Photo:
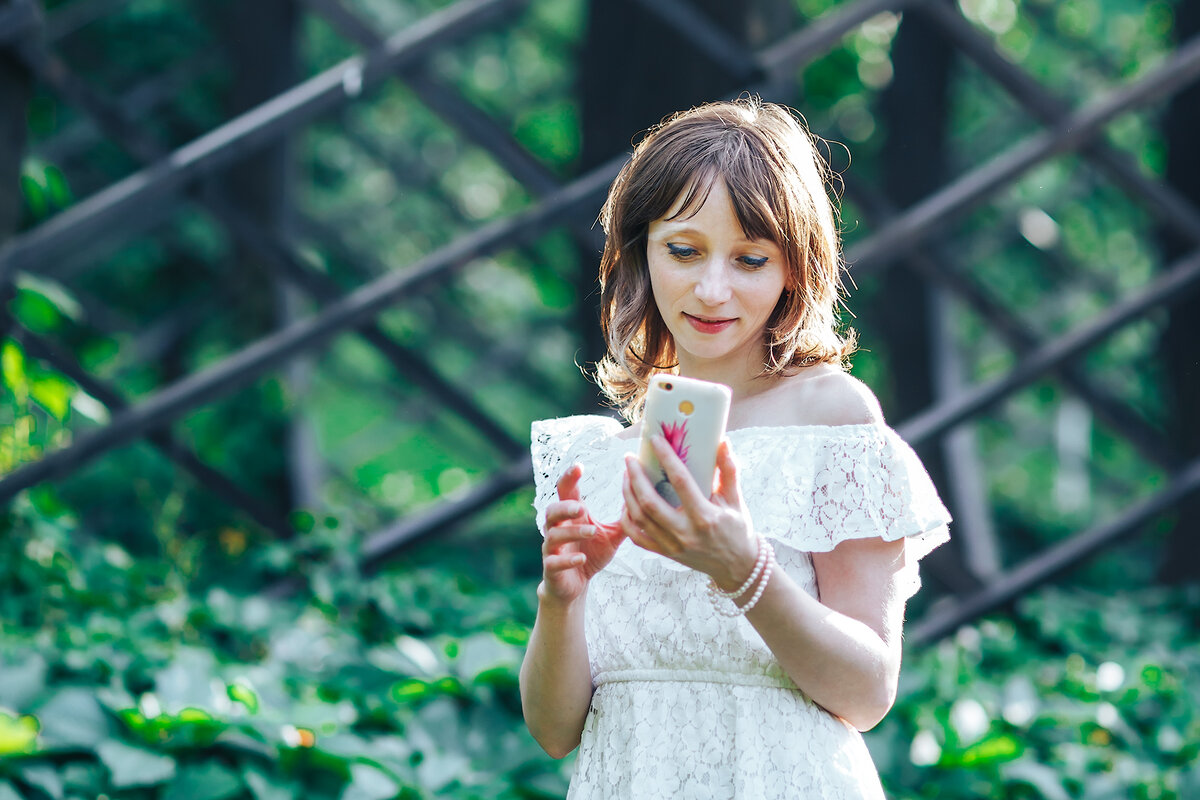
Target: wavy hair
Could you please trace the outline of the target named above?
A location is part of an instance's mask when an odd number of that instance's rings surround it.
[[[630,422],[640,417],[650,376],[676,370],[674,342],[655,304],[649,277],[646,243],[649,224],[678,208],[671,218],[685,217],[699,210],[716,180],[724,183],[741,227],[749,238],[772,240],[784,253],[788,274],[785,289],[764,330],[765,357],[761,376],[788,374],[799,367],[828,362],[844,369],[855,348],[855,332],[838,333],[836,307],[842,296],[840,238],[828,189],[833,175],[802,120],[790,108],[744,96],[738,100],[707,104],[676,114],[647,132],[613,183],[599,217],[607,237],[600,265],[601,325],[609,353],[596,365],[595,377],[606,396]]]

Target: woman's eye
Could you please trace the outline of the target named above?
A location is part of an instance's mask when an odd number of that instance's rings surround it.
[[[690,258],[697,255],[698,251],[691,247],[671,243],[667,243],[667,248],[670,255],[676,258],[681,259]]]
[[[769,260],[767,257],[760,257],[744,256],[739,260],[748,267],[756,269],[764,266]]]

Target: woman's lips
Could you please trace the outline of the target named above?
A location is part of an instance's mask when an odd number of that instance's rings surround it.
[[[684,315],[688,322],[698,331],[704,333],[718,333],[734,323],[737,319],[711,319],[698,317],[685,313]]]

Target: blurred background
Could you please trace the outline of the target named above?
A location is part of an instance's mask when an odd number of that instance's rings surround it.
[[[549,760],[522,727],[515,675],[533,619],[540,563],[527,444],[531,419],[598,410],[598,391],[580,372],[602,354],[597,319],[598,206],[640,131],[682,107],[750,91],[802,111],[839,176],[851,324],[861,336],[853,371],[878,393],[889,421],[920,452],[955,517],[954,542],[923,563],[924,589],[910,605],[900,702],[868,739],[891,798],[1200,798],[1200,300],[1200,3],[1189,0],[745,0],[0,0],[0,799],[562,798],[572,763]]]

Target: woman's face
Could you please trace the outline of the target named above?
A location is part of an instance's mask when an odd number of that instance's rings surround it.
[[[669,219],[679,208],[682,196],[664,218],[650,222],[647,239],[647,260],[656,305],[674,340],[681,372],[719,373],[734,369],[733,375],[756,374],[762,367],[765,354],[764,329],[787,283],[787,270],[782,251],[773,241],[747,238],[739,223],[724,181],[715,181],[703,205],[691,217]]]

